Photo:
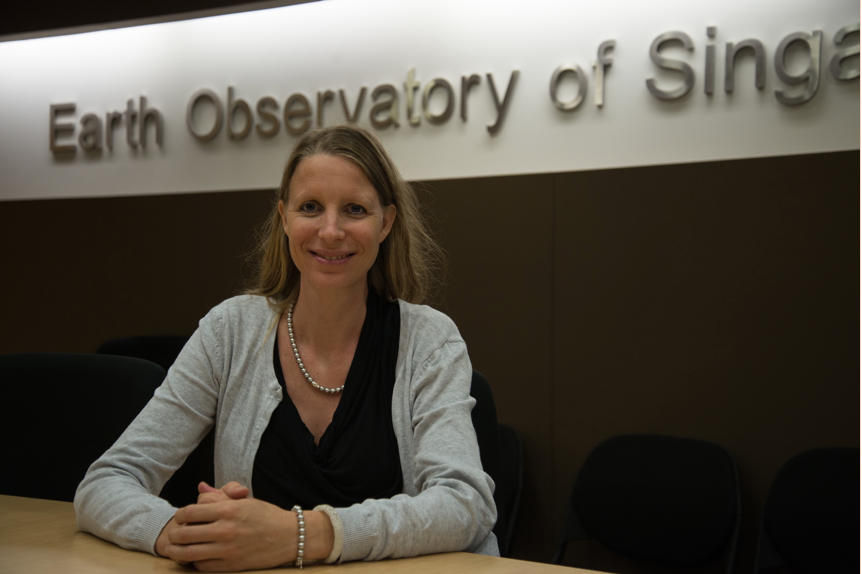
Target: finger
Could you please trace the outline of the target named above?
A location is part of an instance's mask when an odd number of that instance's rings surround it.
[[[198,491],[200,494],[211,493],[217,493],[222,491],[213,487],[207,484],[207,483],[203,481],[198,484]]]
[[[224,516],[224,501],[215,503],[201,504],[195,504],[187,506],[178,510],[174,517],[177,523],[181,524],[202,523],[208,523],[213,522]]]
[[[215,492],[213,493],[203,493],[198,495],[197,504],[202,504],[219,502],[231,499],[225,493],[219,492]]]
[[[171,544],[183,545],[209,543],[217,542],[223,539],[227,531],[225,526],[216,526],[211,522],[206,524],[200,524],[184,525],[174,529],[168,534],[168,539]]]
[[[250,489],[244,486],[237,482],[233,481],[226,484],[222,487],[222,491],[228,496],[233,499],[240,499],[248,497],[250,493]]]
[[[218,543],[204,543],[202,544],[191,544],[187,545],[177,544],[170,544],[165,548],[166,556],[179,563],[180,562],[191,563],[201,561],[221,559],[224,552],[223,545]]]

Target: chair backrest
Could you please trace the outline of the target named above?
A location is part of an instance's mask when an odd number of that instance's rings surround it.
[[[117,355],[140,358],[153,362],[161,366],[166,371],[170,368],[189,338],[188,336],[138,336],[113,339],[106,341],[100,345],[95,353],[100,354]]]
[[[214,481],[214,432],[211,430],[164,486],[159,495],[179,508],[193,503],[197,500],[197,484],[202,480],[211,485]],[[97,350],[97,354],[117,355],[144,359],[160,365],[166,371],[171,367],[190,337],[186,336],[136,336],[112,339],[101,344]]]
[[[567,520],[555,561],[560,564],[567,542],[581,534],[588,534],[613,551],[630,557],[664,564],[693,567],[707,565],[726,556],[729,573],[733,567],[740,520],[740,496],[736,466],[731,456],[720,446],[705,441],[656,435],[624,435],[609,439],[598,445],[586,459],[574,484]]]
[[[773,481],[764,508],[755,573],[776,566],[788,566],[793,570],[813,574],[832,574],[859,573],[860,566],[860,448],[820,448],[806,451],[795,456],[786,462]]]
[[[35,353],[0,356],[0,385],[3,395],[0,405],[0,430],[5,438],[0,444],[0,458],[3,462],[3,471],[0,475],[0,494],[72,501],[77,487],[89,466],[112,445],[152,396],[165,377],[165,372],[159,365],[136,358],[100,355]]]
[[[500,460],[500,473],[496,483],[496,499],[498,506],[503,506],[507,521],[503,545],[506,549],[505,557],[512,553],[515,526],[523,488],[523,445],[520,435],[512,427],[502,424],[498,424],[498,433]]]
[[[477,401],[471,414],[479,448],[481,461],[485,472],[493,479],[496,485],[500,479],[500,453],[498,441],[498,426],[496,408],[490,386],[482,374],[474,370],[472,376],[470,395]],[[499,490],[495,488],[494,498],[497,508],[497,522],[493,530],[497,538],[501,554],[508,550],[505,546],[505,537],[507,526],[506,508],[499,502]]]

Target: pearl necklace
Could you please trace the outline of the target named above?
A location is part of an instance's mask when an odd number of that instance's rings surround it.
[[[292,323],[292,319],[293,303],[288,307],[287,321],[290,343],[298,365],[302,373],[314,388],[326,393],[337,393],[343,391],[344,385],[338,388],[332,389],[320,386],[319,384],[315,382],[304,366],[299,354],[294,338]]]

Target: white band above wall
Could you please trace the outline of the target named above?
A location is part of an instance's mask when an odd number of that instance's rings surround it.
[[[350,120],[372,127],[383,139],[407,179],[420,180],[567,171],[859,149],[859,5],[848,0],[729,0],[722,2],[607,0],[603,2],[439,0],[433,3],[384,0],[331,0],[310,4],[80,34],[0,43],[0,200],[131,195],[276,188],[287,154],[304,130]]]

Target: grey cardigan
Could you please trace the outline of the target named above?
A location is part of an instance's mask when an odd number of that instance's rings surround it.
[[[243,295],[223,302],[206,315],[151,400],[114,445],[91,466],[77,490],[74,503],[79,528],[124,547],[154,553],[155,540],[177,509],[155,494],[215,424],[215,483],[220,486],[232,480],[251,487],[253,463],[262,433],[282,395],[272,367],[276,313],[263,297]],[[483,472],[470,413],[475,401],[470,395],[471,367],[465,344],[452,320],[429,307],[400,302],[401,328],[392,409],[393,426],[397,439],[403,474],[403,494],[337,509],[344,527],[343,560],[372,560],[451,551],[468,551],[498,556],[499,552],[492,529],[496,519],[492,480]]]

